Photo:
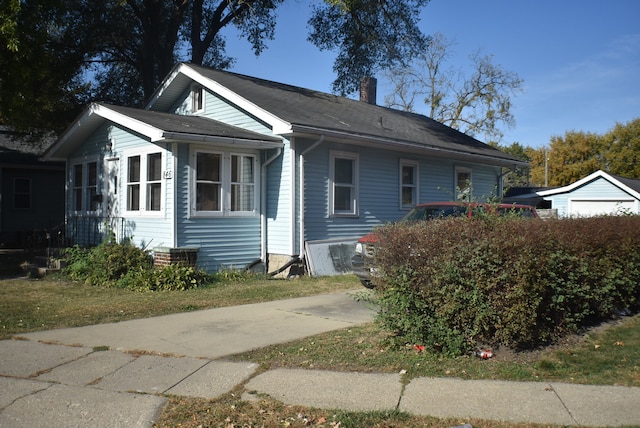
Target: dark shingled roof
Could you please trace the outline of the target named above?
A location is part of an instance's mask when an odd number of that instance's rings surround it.
[[[294,131],[299,127],[307,127],[325,131],[333,131],[360,137],[366,137],[389,142],[477,155],[494,157],[506,161],[524,162],[516,158],[423,115],[405,112],[321,92],[229,72],[216,70],[190,64],[185,64],[205,77],[215,81],[263,109],[292,124]]]
[[[613,177],[628,187],[639,193],[640,193],[640,179],[635,179],[609,174]]]
[[[102,104],[105,107],[151,126],[170,133],[176,133],[213,136],[234,139],[281,142],[281,139],[264,135],[220,122],[212,119],[196,116],[179,115],[167,113],[112,105]]]

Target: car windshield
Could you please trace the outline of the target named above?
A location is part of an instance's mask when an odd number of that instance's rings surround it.
[[[429,220],[455,216],[465,216],[467,212],[467,207],[454,205],[450,206],[445,205],[443,206],[418,206],[414,208],[405,215],[402,220],[410,222],[415,221]]]

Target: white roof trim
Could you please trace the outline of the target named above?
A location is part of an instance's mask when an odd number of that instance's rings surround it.
[[[537,192],[538,195],[543,197],[548,196],[552,196],[557,194],[568,193],[598,178],[603,178],[638,199],[640,199],[640,194],[626,185],[602,170],[599,170],[569,185],[563,187]]]
[[[291,132],[291,123],[287,122],[255,104],[237,94],[226,87],[215,81],[205,77],[191,67],[187,64],[182,63],[178,67],[175,73],[165,82],[165,87],[169,85],[177,73],[181,73],[210,90],[250,113],[259,119],[272,126],[272,130],[274,134],[279,135],[285,134]],[[162,90],[159,90],[157,97],[161,94]]]
[[[94,113],[112,122],[116,123],[133,131],[143,135],[149,138],[151,142],[153,142],[165,139],[163,130],[140,121],[123,114],[110,109],[102,105],[94,104],[90,108],[90,114]]]

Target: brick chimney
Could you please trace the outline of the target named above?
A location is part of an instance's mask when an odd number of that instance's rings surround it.
[[[376,106],[377,79],[373,77],[363,77],[360,81],[360,101],[368,103]]]

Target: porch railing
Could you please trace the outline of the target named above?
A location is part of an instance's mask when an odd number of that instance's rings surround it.
[[[124,218],[120,217],[99,217],[77,216],[72,216],[67,219],[66,230],[66,237],[70,245],[78,245],[82,247],[89,247],[98,245],[110,236],[114,238],[116,242],[122,242],[125,238],[125,225]]]

